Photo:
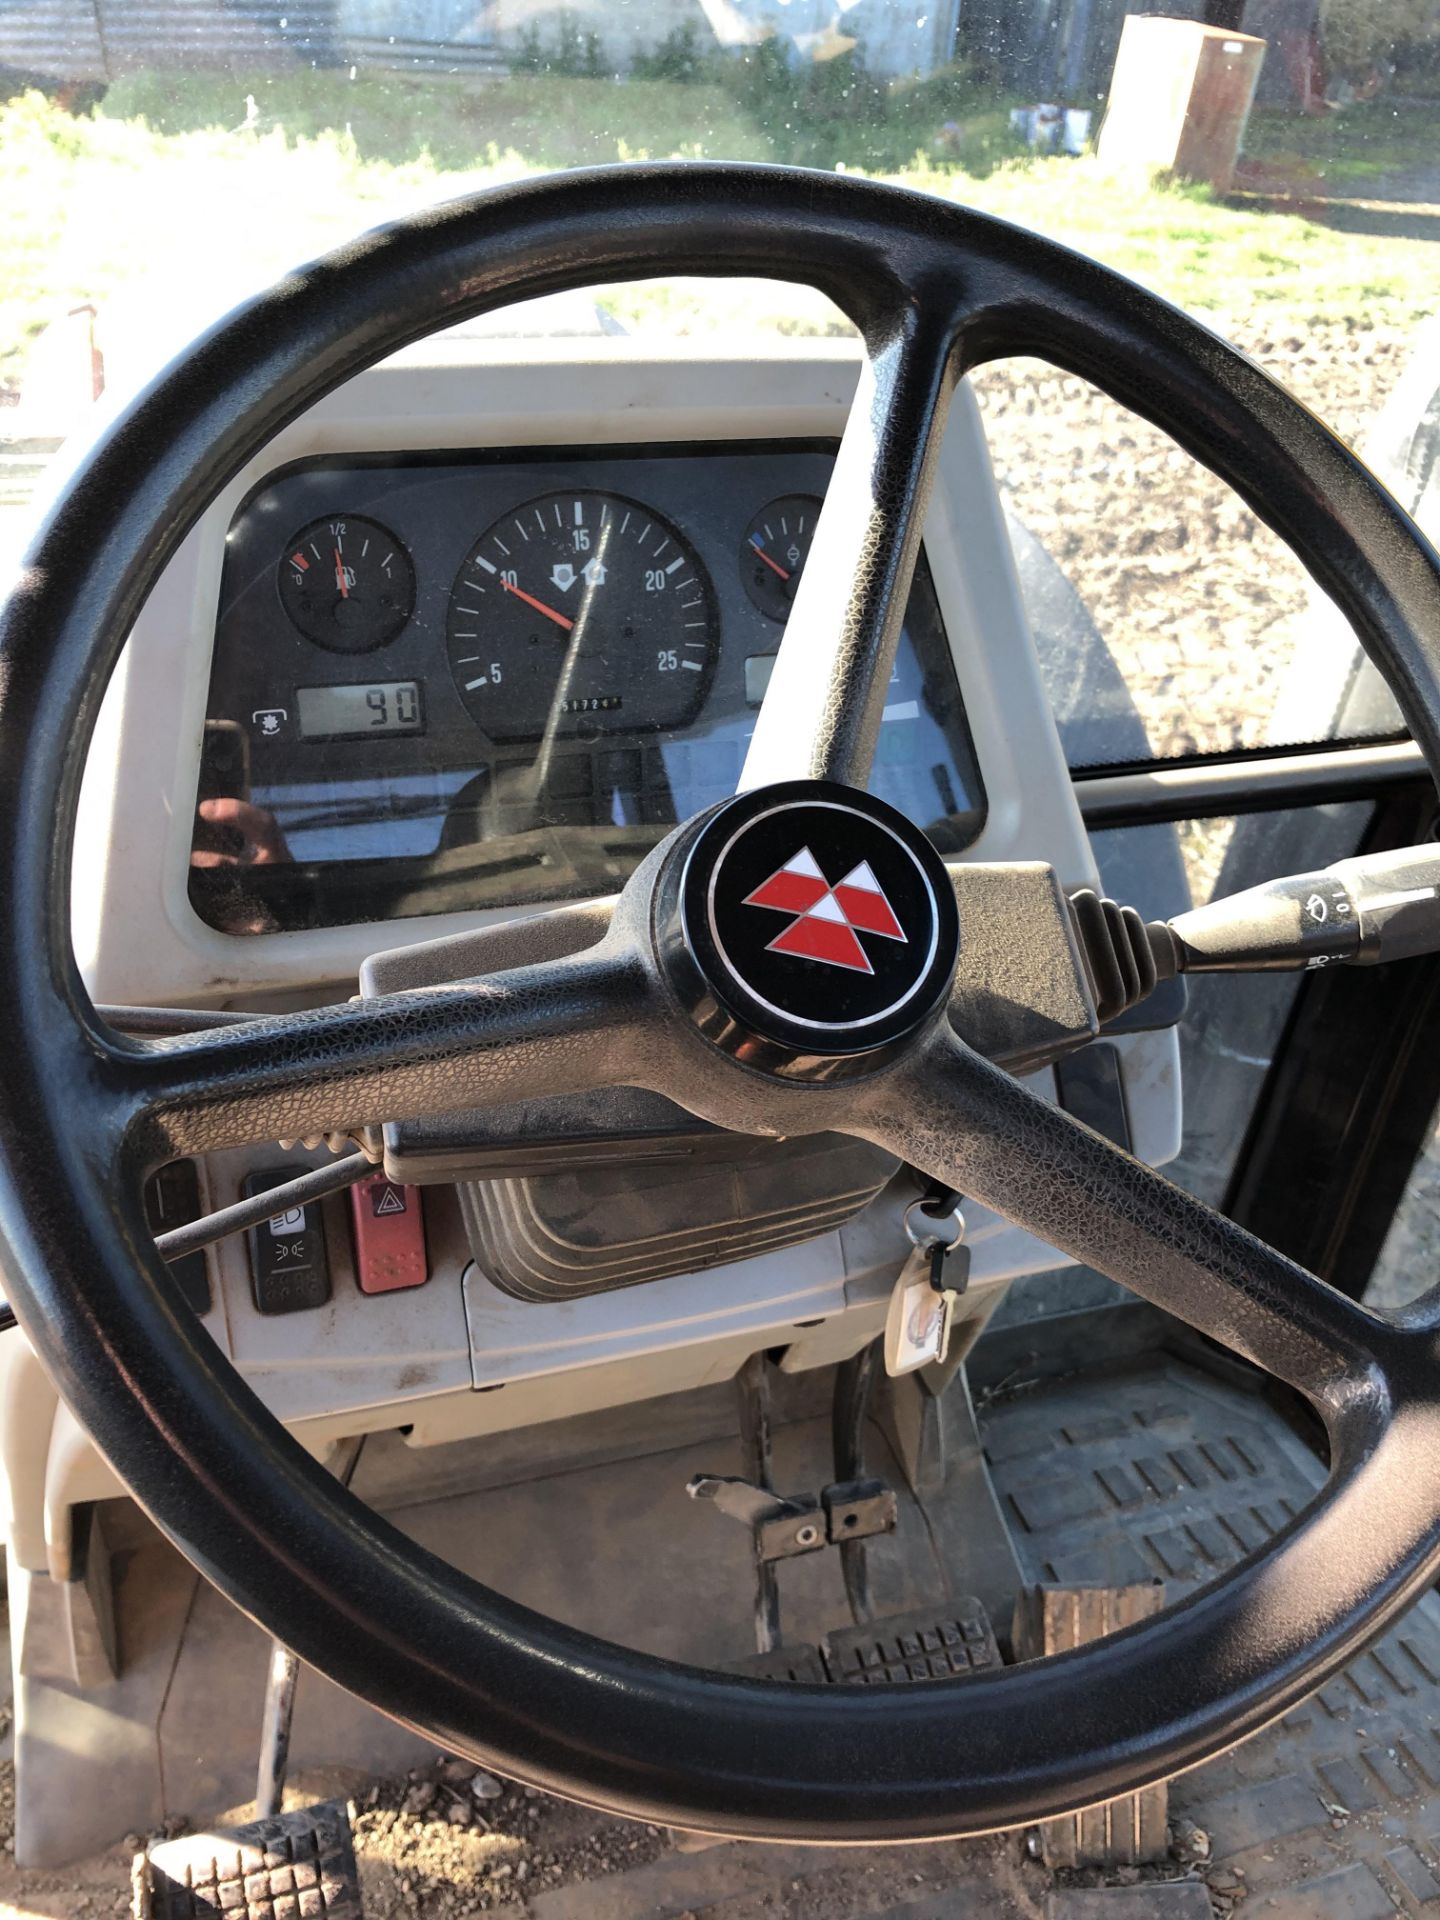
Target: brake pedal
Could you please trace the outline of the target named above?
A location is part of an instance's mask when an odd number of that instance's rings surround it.
[[[1002,1664],[996,1638],[986,1610],[977,1598],[962,1595],[944,1609],[928,1609],[882,1619],[869,1625],[830,1632],[824,1643],[825,1664],[833,1684],[867,1685],[953,1679],[999,1669]]]
[[[364,1920],[351,1826],[353,1811],[348,1802],[330,1801],[232,1829],[219,1829],[163,1842],[135,1856],[132,1872],[132,1914],[135,1920],[213,1920],[222,1913],[229,1920]]]

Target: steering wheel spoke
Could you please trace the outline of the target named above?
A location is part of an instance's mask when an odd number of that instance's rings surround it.
[[[868,1137],[1228,1347],[1320,1403],[1335,1404],[1371,1375],[1374,1353],[1394,1331],[1346,1297],[984,1059],[944,1026],[929,1046],[891,1075],[878,1097],[882,1115],[864,1128]]]
[[[633,1076],[637,1063],[655,1065],[656,1004],[646,970],[634,949],[615,940],[577,955],[451,985],[379,996],[162,1039],[112,1041],[107,1065],[146,1158],[163,1158],[270,1139],[298,1138],[505,1101],[584,1091]]]
[[[820,517],[744,765],[739,791],[806,776],[864,787],[868,779],[951,395],[959,320],[943,296],[933,304],[917,301],[866,332],[866,357]]]
[[[986,1059],[1015,1070],[1044,1065],[1094,1038],[1099,1026],[1093,985],[1069,906],[1054,868],[1045,863],[946,863],[962,927],[959,958],[949,997],[949,1019],[955,1031]]]

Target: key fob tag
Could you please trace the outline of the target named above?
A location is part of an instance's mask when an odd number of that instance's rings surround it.
[[[887,1371],[893,1378],[943,1360],[948,1349],[955,1293],[938,1291],[932,1284],[930,1254],[917,1248],[902,1267],[891,1296],[884,1335],[884,1358]]]

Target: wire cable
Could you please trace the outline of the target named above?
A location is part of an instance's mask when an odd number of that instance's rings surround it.
[[[309,1171],[299,1177],[157,1236],[155,1244],[163,1259],[170,1264],[227,1236],[261,1224],[274,1216],[314,1202],[352,1185],[375,1170],[375,1164],[362,1152],[356,1151],[331,1164]]]

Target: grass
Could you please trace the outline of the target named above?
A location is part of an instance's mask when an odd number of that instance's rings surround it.
[[[1294,216],[1224,205],[1205,192],[1107,172],[1096,162],[1017,153],[1002,104],[980,99],[962,74],[881,88],[836,64],[805,84],[773,73],[766,84],[569,78],[524,73],[492,84],[420,83],[328,70],[252,79],[197,74],[136,76],[117,84],[94,113],[75,117],[34,93],[0,106],[0,202],[7,210],[0,250],[0,382],[19,379],[38,329],[70,304],[146,306],[160,319],[201,292],[212,310],[364,227],[432,201],[554,167],[669,154],[851,166],[953,198],[1059,238],[1135,276],[1192,309],[1228,315],[1268,304],[1294,323],[1339,313],[1410,319],[1440,307],[1440,248],[1337,231]],[[733,287],[711,298],[679,284],[617,290],[605,302],[626,320],[674,331],[709,325],[749,322],[820,331],[838,323],[822,301],[774,288],[760,301]],[[246,95],[254,96],[258,118],[246,127]]]
[[[1299,328],[1311,319],[1362,315],[1403,324],[1440,308],[1440,250],[1433,243],[1343,232],[1291,214],[1225,205],[1203,187],[1156,185],[1133,175],[1109,173],[1092,157],[1004,171],[974,183],[924,169],[911,171],[908,180],[1040,232],[1116,267],[1190,310],[1228,317],[1261,307],[1279,310]]]
[[[342,131],[357,162],[388,166],[420,165],[440,173],[466,173],[495,153],[523,155],[528,166],[545,171],[615,159],[620,142],[659,153],[714,151],[739,160],[772,158],[771,148],[733,98],[717,85],[686,85],[644,80],[553,79],[529,73],[467,87],[445,79],[427,84],[368,73],[349,80],[346,70],[300,69],[253,81],[200,73],[187,74],[179,87],[171,76],[149,74],[127,77],[111,88],[103,104],[103,118],[143,122],[152,133],[166,139],[208,134],[244,123],[247,93],[257,98],[261,134],[281,127],[291,140],[315,141]]]
[[[1320,192],[1357,188],[1434,162],[1435,118],[1440,104],[1395,103],[1382,99],[1313,117],[1259,110],[1252,114],[1245,139],[1245,160],[1262,166],[1267,176],[1281,178],[1300,192],[1308,188]]]
[[[428,161],[441,171],[466,171],[492,150],[515,153],[539,171],[614,160],[619,152],[663,158],[679,154],[887,172],[903,168],[948,125],[944,150],[976,175],[1017,156],[1020,148],[1008,125],[1008,104],[982,99],[966,76],[952,70],[910,83],[879,83],[841,61],[799,78],[773,66],[756,71],[709,62],[698,82],[517,72],[502,80],[467,84],[450,79],[416,81],[343,69],[294,69],[250,83],[241,78],[188,71],[178,87],[172,74],[142,74],[117,81],[103,103],[105,118],[143,120],[156,134],[173,135],[225,129],[244,120],[246,93],[256,96],[262,131],[281,125],[292,138],[316,138],[343,127],[362,161]]]

